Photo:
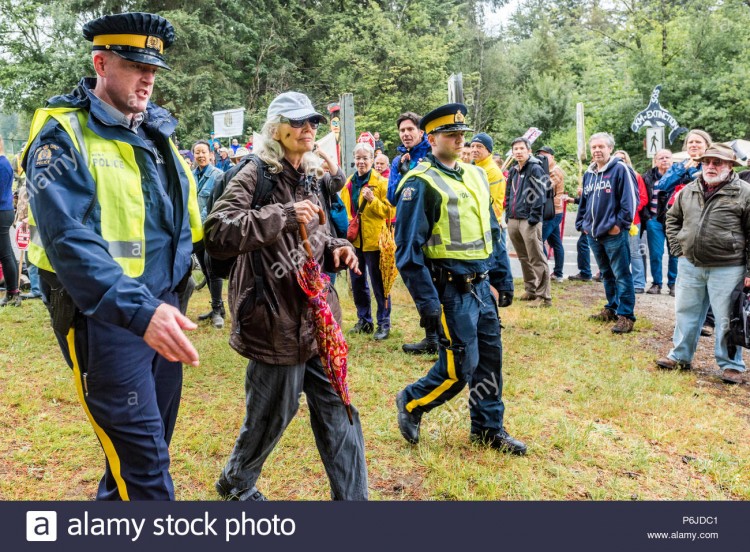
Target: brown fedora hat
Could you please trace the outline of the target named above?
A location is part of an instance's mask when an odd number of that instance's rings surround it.
[[[704,154],[698,159],[701,163],[708,158],[714,158],[732,162],[734,166],[740,166],[741,164],[737,159],[734,150],[730,147],[721,143],[715,143],[708,147]]]

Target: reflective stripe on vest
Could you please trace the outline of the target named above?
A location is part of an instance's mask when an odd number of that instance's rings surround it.
[[[33,118],[28,142],[29,146],[50,118],[54,118],[68,135],[86,164],[96,185],[95,200],[101,211],[101,237],[108,242],[108,251],[126,275],[134,278],[142,275],[145,268],[145,204],[141,184],[141,173],[135,158],[134,148],[129,144],[119,141],[102,139],[87,127],[88,113],[82,110],[67,108],[38,109]],[[203,235],[198,207],[195,181],[170,139],[170,144],[182,169],[188,178],[189,186],[188,209],[193,242],[201,241]],[[29,209],[29,222],[31,237],[28,254],[30,261],[41,268],[54,272],[40,239],[34,219],[33,209]],[[58,166],[53,173],[51,165],[36,184],[40,185],[45,180],[53,182],[60,173]]]
[[[484,171],[468,165],[463,165],[463,182],[454,179],[429,163],[420,163],[417,167],[405,175],[402,182],[413,176],[423,180],[441,195],[441,211],[439,220],[433,227],[432,234],[423,248],[425,255],[432,259],[447,258],[463,260],[485,260],[493,251],[491,228],[489,184]]]

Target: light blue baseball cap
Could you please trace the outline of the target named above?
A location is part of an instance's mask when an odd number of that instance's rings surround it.
[[[309,98],[304,94],[292,91],[288,91],[277,96],[268,107],[267,116],[268,121],[280,117],[284,117],[291,120],[301,120],[310,119],[314,117],[318,118],[319,122],[326,123],[327,119],[321,114],[316,112]]]

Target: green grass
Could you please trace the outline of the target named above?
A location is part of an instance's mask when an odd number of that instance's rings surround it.
[[[421,445],[411,447],[401,437],[396,426],[394,395],[407,384],[422,376],[431,366],[433,359],[403,355],[400,344],[422,338],[414,305],[400,281],[393,293],[392,337],[378,344],[368,336],[350,337],[350,385],[353,401],[360,411],[365,438],[371,498],[383,500],[622,500],[677,499],[721,500],[750,498],[750,423],[738,403],[747,401],[747,384],[727,391],[697,386],[695,374],[656,372],[651,361],[669,345],[662,338],[659,351],[653,350],[656,332],[642,312],[633,334],[613,337],[606,326],[587,321],[587,315],[603,302],[592,303],[593,286],[569,284],[556,287],[555,305],[550,309],[531,310],[519,303],[503,310],[504,392],[507,430],[530,445],[527,458],[511,457],[468,443],[467,392],[423,417]],[[103,455],[75,395],[70,372],[61,357],[42,304],[37,301],[0,311],[0,500],[92,499],[103,468]],[[216,500],[213,484],[231,449],[244,414],[244,374],[246,362],[227,346],[228,328],[218,331],[204,324],[190,335],[201,355],[201,367],[185,369],[183,397],[172,447],[172,472],[178,499]],[[258,487],[272,499],[329,499],[329,488],[309,426],[308,412],[304,400],[298,415],[267,462]],[[343,278],[337,282],[345,312],[344,331],[355,323],[355,312]],[[195,294],[188,314],[193,318],[208,307],[208,292]]]

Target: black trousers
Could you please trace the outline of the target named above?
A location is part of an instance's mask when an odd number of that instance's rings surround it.
[[[13,292],[18,291],[18,265],[11,245],[10,230],[15,217],[15,212],[12,210],[0,210],[0,263],[4,274],[6,291]]]

